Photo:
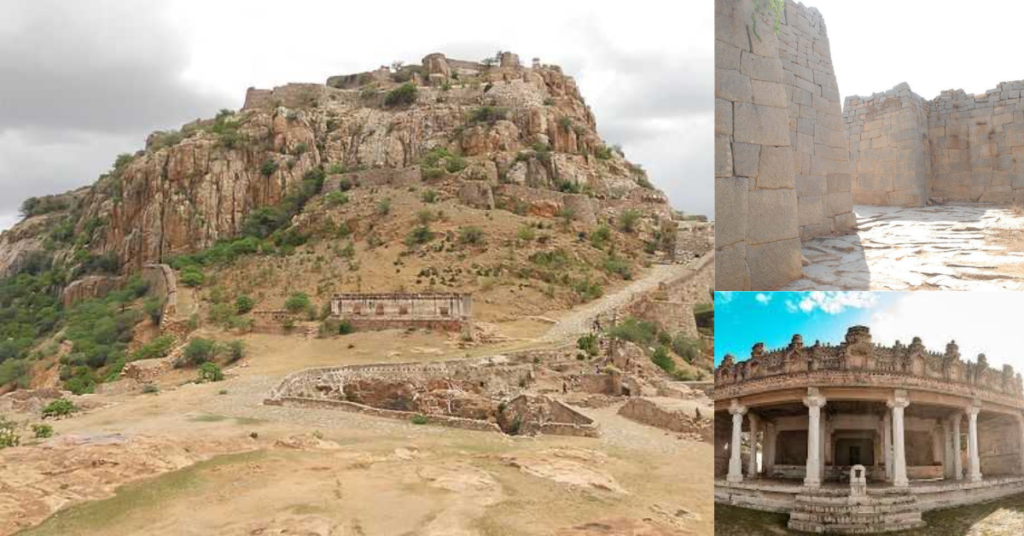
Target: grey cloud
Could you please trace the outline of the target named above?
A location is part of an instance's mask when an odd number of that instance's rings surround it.
[[[158,4],[150,1],[124,2],[61,2],[53,0],[4,2],[10,18],[0,31],[0,72],[4,73],[4,82],[0,87],[0,129],[39,127],[110,132],[178,126],[186,118],[207,115],[227,103],[223,97],[201,94],[188,87],[180,77],[188,62],[185,43],[175,33]]]

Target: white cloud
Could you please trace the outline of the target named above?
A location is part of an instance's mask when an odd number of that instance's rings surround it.
[[[827,314],[838,314],[848,309],[861,309],[873,307],[878,303],[878,296],[875,292],[845,291],[818,291],[805,293],[799,301],[787,300],[786,307],[791,312],[801,311],[808,314],[818,309]]]
[[[773,296],[770,294],[763,293],[759,293],[755,295],[755,300],[764,305],[766,305],[771,302]]]
[[[943,352],[947,343],[954,339],[958,345],[962,359],[974,361],[979,353],[985,353],[991,366],[999,368],[1004,364],[1010,364],[1018,371],[1024,370],[1024,356],[1019,328],[1021,313],[1024,309],[1024,295],[1017,293],[993,292],[909,292],[902,295],[889,306],[872,314],[870,324],[874,342],[889,345],[898,340],[907,345],[915,336],[920,337],[927,348]]]

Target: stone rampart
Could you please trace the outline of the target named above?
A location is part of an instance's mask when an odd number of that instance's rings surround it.
[[[847,231],[855,225],[851,197],[850,157],[842,120],[842,107],[824,19],[819,11],[787,0],[784,20],[779,32],[779,50],[789,114],[789,127],[798,202],[798,221],[801,239]]]
[[[903,83],[888,91],[867,97],[847,97],[844,108],[844,121],[850,144],[850,158],[853,169],[853,197],[855,203],[875,205],[920,206],[925,204],[929,195],[931,171],[930,147],[927,135],[929,103],[911,91],[908,84]]]
[[[849,229],[853,225],[848,153],[843,136],[838,91],[823,20],[818,10],[787,1],[778,36],[772,31],[773,21],[761,15],[756,33],[752,23],[752,3],[716,0],[716,114],[715,136],[716,214],[717,288],[723,290],[773,290],[801,276],[801,239]]]

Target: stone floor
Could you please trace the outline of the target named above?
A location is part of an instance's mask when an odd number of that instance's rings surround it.
[[[854,206],[858,230],[848,235],[815,238],[803,244],[804,265],[802,277],[779,290],[792,291],[821,290],[1024,290],[1024,211],[1012,207],[987,204],[947,204],[939,206],[912,208],[900,207]]]

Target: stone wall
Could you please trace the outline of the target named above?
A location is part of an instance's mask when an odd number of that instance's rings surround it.
[[[772,30],[772,21],[762,16],[755,32],[751,22],[752,3],[729,0],[716,0],[716,113],[716,250],[719,256],[715,287],[721,290],[772,290],[801,277],[801,239],[846,230],[853,224],[848,155],[843,137],[838,91],[823,20],[818,11],[788,1],[778,37]]]
[[[853,201],[860,204],[879,205],[920,206],[925,204],[929,196],[929,183],[931,175],[930,143],[927,136],[928,128],[929,103],[911,91],[908,84],[902,83],[890,90],[867,97],[850,96],[846,98],[843,117],[849,141],[851,166],[853,174]]]
[[[1024,200],[1024,104],[1020,99],[1024,81],[1002,82],[996,88],[980,95],[967,94],[962,90],[945,90],[936,98],[928,101],[913,93],[905,82],[890,90],[867,97],[847,97],[844,118],[850,144],[850,155],[854,170],[854,202],[881,205],[922,206],[932,197],[957,201],[1009,203]]]
[[[1021,449],[1024,436],[1019,420],[1000,416],[1001,417],[978,421],[978,434],[979,452],[981,473],[986,476],[1024,475],[1024,454]]]
[[[1006,203],[1024,200],[1024,103],[1021,99],[1024,81],[1002,82],[994,89],[980,95],[970,95],[961,90],[945,91],[932,101],[928,118],[928,133],[932,148],[931,159],[933,174],[932,191],[935,196],[956,200]]]
[[[331,305],[332,317],[351,322],[356,328],[387,329],[410,327],[438,328],[456,331],[470,327],[472,316],[472,296],[459,294],[423,293],[412,293],[408,294],[341,294],[332,298]]]
[[[802,240],[849,230],[855,223],[851,198],[850,156],[843,126],[841,105],[837,81],[831,59],[829,42],[823,18],[819,11],[788,0],[784,20],[779,33],[779,50],[789,114],[789,126],[798,201],[798,222]]]

